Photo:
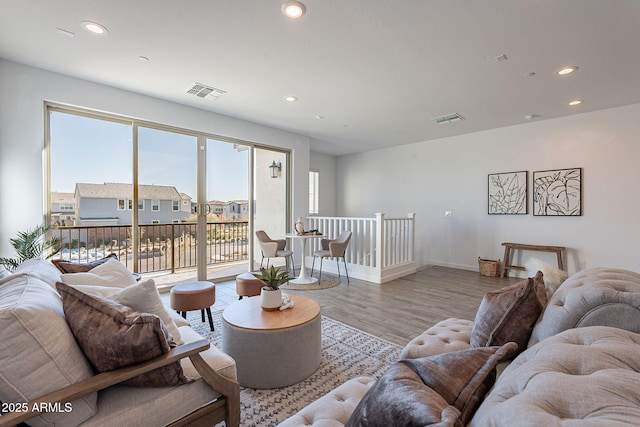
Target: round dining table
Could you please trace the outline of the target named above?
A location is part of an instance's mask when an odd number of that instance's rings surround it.
[[[302,234],[288,233],[281,236],[288,239],[296,240],[300,240],[301,257],[302,261],[301,262],[300,272],[297,278],[290,280],[290,283],[297,284],[310,284],[317,283],[318,279],[312,277],[307,274],[307,270],[305,266],[305,260],[307,241],[314,238],[320,238],[325,237],[321,234]]]

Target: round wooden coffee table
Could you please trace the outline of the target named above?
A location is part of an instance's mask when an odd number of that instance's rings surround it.
[[[320,365],[321,357],[321,324],[320,307],[316,302],[306,297],[291,295],[295,307],[281,311],[265,311],[261,309],[259,296],[244,298],[225,309],[223,313],[222,332],[222,350],[236,361],[237,375],[239,384],[245,387],[260,389],[267,389],[283,387],[300,382],[315,372]]]

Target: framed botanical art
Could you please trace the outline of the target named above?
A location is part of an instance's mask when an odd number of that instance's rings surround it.
[[[572,168],[570,169],[564,169],[541,171],[533,171],[533,215],[540,216],[582,216],[582,168]]]
[[[493,215],[527,215],[528,185],[528,171],[520,171],[518,172],[495,173],[488,175],[488,214]]]

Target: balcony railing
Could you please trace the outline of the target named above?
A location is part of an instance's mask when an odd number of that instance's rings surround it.
[[[100,226],[82,226],[60,227],[51,230],[52,236],[60,239],[61,251],[54,257],[81,263],[102,258],[112,253],[116,254],[121,262],[131,270],[138,273],[145,273],[165,271],[175,272],[181,269],[196,268],[196,246],[197,240],[196,223],[172,223],[138,225],[139,244],[135,248],[132,242],[132,225]],[[208,222],[206,232],[207,265],[222,264],[231,262],[248,260],[248,221],[237,221],[233,222]],[[138,263],[134,264],[134,251],[137,251]]]
[[[330,239],[336,238],[343,230],[352,230],[352,237],[345,253],[345,258],[348,265],[350,276],[376,283],[383,283],[405,275],[415,273],[416,267],[414,254],[415,222],[415,214],[411,213],[405,217],[395,218],[388,218],[382,213],[377,213],[374,218],[332,217],[307,217],[308,229],[317,229]],[[306,255],[305,264],[309,265],[312,261],[312,254],[314,250],[319,249],[320,243],[319,239],[313,239]],[[335,263],[324,263],[328,271],[338,273]]]

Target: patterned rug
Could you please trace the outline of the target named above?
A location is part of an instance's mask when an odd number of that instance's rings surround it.
[[[275,426],[297,412],[304,407],[348,380],[360,376],[380,377],[389,365],[399,359],[401,347],[329,318],[322,316],[322,354],[321,365],[313,375],[302,382],[294,385],[277,389],[262,390],[241,387],[241,426],[262,427]],[[198,311],[190,312],[188,319],[195,330],[214,345],[220,348],[222,323],[222,309],[212,313],[215,329],[214,333],[209,330],[208,322],[202,323]]]

